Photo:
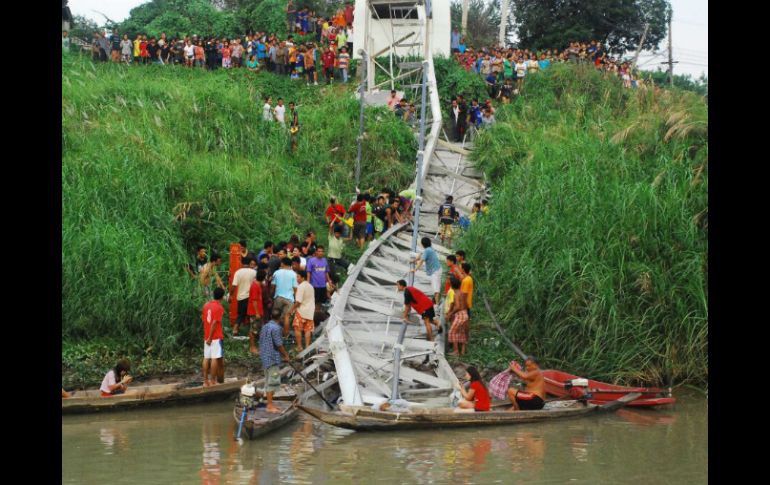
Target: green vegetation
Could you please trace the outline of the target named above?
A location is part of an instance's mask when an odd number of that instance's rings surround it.
[[[590,66],[556,65],[540,75],[528,77],[524,91],[512,104],[496,110],[497,124],[476,137],[473,155],[492,183],[491,213],[475,224],[457,245],[468,250],[479,286],[486,292],[501,324],[520,347],[541,357],[547,365],[600,379],[653,383],[704,383],[708,376],[708,242],[708,118],[706,102],[694,93],[677,90],[624,90],[616,79],[606,79]],[[495,335],[488,328],[477,328],[469,360],[498,367],[513,356],[505,344],[483,344],[483,339]],[[483,314],[481,299],[473,310]]]
[[[352,95],[353,86],[309,87],[282,77],[239,70],[208,72],[177,67],[94,64],[82,56],[63,56],[62,97],[62,335],[65,351],[95,339],[112,339],[120,344],[112,348],[150,350],[152,356],[165,359],[199,343],[201,298],[196,284],[183,270],[198,243],[226,255],[230,243],[245,237],[255,249],[268,238],[278,242],[313,228],[325,242],[323,214],[329,196],[352,197],[359,104]],[[412,178],[416,144],[410,129],[381,108],[368,110],[362,167],[362,187],[407,186]],[[296,154],[289,154],[289,134],[278,125],[260,120],[264,95],[298,101],[301,127]]]

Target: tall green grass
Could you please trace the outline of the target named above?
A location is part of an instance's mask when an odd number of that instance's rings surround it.
[[[352,95],[353,87],[313,87],[266,73],[256,75],[245,70],[207,72],[176,67],[96,65],[78,55],[62,57],[62,337],[75,342],[99,336],[138,341],[161,352],[170,352],[199,338],[199,292],[184,270],[197,243],[225,253],[230,243],[245,238],[255,249],[269,238],[277,241],[312,228],[324,234],[323,211],[331,194],[346,198],[352,195],[359,105]],[[381,108],[368,110],[362,166],[362,187],[406,186],[412,179],[416,144],[410,129]],[[289,134],[275,124],[260,121],[264,94],[299,103],[301,129],[296,153],[289,153]]]
[[[616,381],[657,383],[706,382],[708,375],[708,279],[707,256],[708,173],[707,106],[701,97],[681,90],[640,91],[624,90],[616,79],[606,79],[591,68],[558,65],[538,75],[527,77],[525,89],[513,104],[497,109],[497,124],[476,138],[473,156],[492,183],[491,213],[473,226],[462,241],[476,267],[475,274],[510,337],[524,349],[542,357],[546,364],[584,375]]]

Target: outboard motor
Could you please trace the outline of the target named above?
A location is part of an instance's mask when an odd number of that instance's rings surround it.
[[[241,390],[239,398],[240,404],[246,408],[253,409],[251,408],[256,408],[259,403],[259,398],[257,395],[255,385],[247,383],[241,387]]]

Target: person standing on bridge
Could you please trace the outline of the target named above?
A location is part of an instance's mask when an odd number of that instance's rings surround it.
[[[404,303],[405,307],[402,317],[405,323],[408,323],[408,317],[411,309],[413,309],[422,316],[426,328],[427,338],[428,341],[433,341],[432,325],[436,325],[437,329],[437,333],[441,333],[438,323],[434,323],[435,313],[433,302],[420,290],[412,286],[407,286],[406,281],[402,279],[397,282],[398,292],[404,291]]]
[[[447,195],[444,203],[438,208],[438,220],[440,231],[440,235],[442,246],[447,239],[447,245],[451,247],[452,233],[452,226],[459,217],[459,215],[453,203],[453,196]]]
[[[431,289],[433,293],[433,300],[434,304],[438,304],[440,300],[441,274],[442,276],[441,266],[437,254],[433,248],[430,238],[424,237],[420,240],[424,250],[415,260],[415,268],[410,270],[414,274],[424,263],[426,273],[430,279],[431,285]]]

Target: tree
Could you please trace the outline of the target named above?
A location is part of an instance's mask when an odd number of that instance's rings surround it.
[[[656,49],[667,33],[667,24],[670,6],[668,0],[593,0],[589,1],[575,0],[513,0],[513,12],[516,30],[522,46],[535,49],[556,48],[564,48],[571,42],[597,40],[602,42],[613,53],[621,53],[636,49],[643,33],[645,23],[650,25],[642,48],[651,50]]]
[[[222,36],[231,37],[242,34],[239,30],[234,14],[230,11],[217,9],[210,0],[153,0],[131,10],[129,18],[123,21],[119,28],[120,32],[125,33],[132,37],[139,33],[157,36],[164,32],[171,36],[196,34],[200,36]]]
[[[497,40],[500,22],[500,0],[494,0],[488,2],[481,0],[470,0],[468,11],[468,22],[465,40],[466,46],[471,46],[477,49],[497,44]],[[461,31],[462,7],[462,1],[454,0],[450,7],[452,28]],[[511,29],[509,24],[507,31]]]
[[[72,20],[70,29],[69,36],[82,40],[90,44],[93,39],[93,33],[100,30],[100,29],[98,24],[93,20],[79,15],[75,15]]]

